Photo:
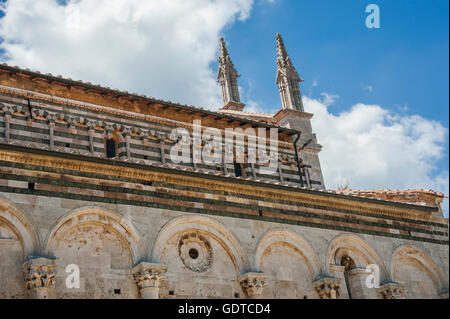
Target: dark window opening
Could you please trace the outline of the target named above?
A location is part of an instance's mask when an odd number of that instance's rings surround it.
[[[303,299],[307,299],[309,298],[305,295],[304,294]]]
[[[349,271],[355,268],[356,268],[355,261],[354,263],[353,259],[348,256],[343,256],[341,260],[341,265],[345,267],[345,271]]]
[[[34,189],[35,191],[35,183],[29,182],[28,185],[28,189],[33,191]]]
[[[148,186],[152,186],[153,184],[153,182],[151,181],[143,181],[142,184]]]
[[[170,293],[168,294],[173,296],[174,294],[174,290],[170,290],[169,292]]]
[[[66,147],[70,148],[68,147],[70,147],[70,143],[66,143]]]
[[[148,158],[148,156],[146,155],[144,155],[144,159],[147,160]]]
[[[263,211],[261,210],[259,210],[259,216],[263,216]]]
[[[114,289],[114,294],[119,294],[120,296],[121,292],[121,289]]]
[[[236,298],[240,298],[240,297],[239,293],[235,293],[234,296]]]
[[[243,176],[242,171],[242,169],[241,164],[235,161],[234,163],[234,167],[235,175],[236,177]]]
[[[193,259],[197,259],[199,255],[198,251],[196,250],[198,249],[192,248],[189,251],[189,256]]]
[[[107,158],[111,158],[116,157],[116,144],[113,138],[106,140],[106,154]]]

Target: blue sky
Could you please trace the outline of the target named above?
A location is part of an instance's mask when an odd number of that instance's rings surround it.
[[[250,19],[237,22],[223,32],[236,67],[242,75],[239,85],[250,91],[252,98],[261,102],[266,109],[279,105],[279,96],[274,83],[276,51],[274,35],[278,32],[282,34],[289,53],[301,76],[305,81],[302,85],[303,94],[318,97],[323,91],[340,96],[332,108],[337,112],[357,102],[380,104],[402,113],[407,105],[407,112],[418,113],[430,119],[440,120],[448,128],[449,82],[448,1],[433,0],[383,1],[342,0],[338,1],[300,1],[278,0],[272,5],[260,3],[255,6]],[[365,27],[365,8],[368,3],[378,3],[381,13],[381,29],[369,29]],[[371,93],[363,88],[368,86],[374,87]],[[317,88],[312,86],[315,80],[318,84]]]
[[[242,76],[239,80],[243,102],[248,104],[247,110],[276,112],[281,104],[275,81],[276,67],[275,33],[281,33],[293,62],[304,81],[301,86],[306,110],[313,113],[313,129],[324,147],[320,157],[327,187],[333,188],[347,180],[352,188],[386,188],[395,189],[414,188],[435,189],[448,195],[449,39],[448,0],[317,0],[313,1],[293,0],[197,0],[193,1],[173,0],[169,2],[129,0],[24,0],[20,1],[8,0],[4,17],[0,12],[0,62],[87,81],[165,99],[216,109],[222,105],[216,77],[219,36],[224,37],[236,68]],[[366,5],[376,3],[381,10],[381,29],[366,29]],[[444,206],[448,212],[448,200]]]
[[[339,95],[329,111],[336,114],[357,103],[376,104],[400,114],[418,114],[426,118],[438,121],[448,128],[449,111],[449,4],[447,0],[372,1],[352,0],[330,1],[299,1],[279,0],[271,5],[260,3],[255,6],[250,19],[237,22],[223,32],[228,44],[235,66],[242,77],[239,83],[247,93],[268,111],[272,111],[281,104],[275,83],[276,56],[274,35],[278,32],[282,34],[289,53],[300,75],[306,81],[301,84],[302,94],[319,99],[322,92]],[[365,8],[370,2],[380,6],[381,29],[369,29],[365,27]],[[447,139],[445,157],[439,160],[438,167],[446,170],[449,164]]]

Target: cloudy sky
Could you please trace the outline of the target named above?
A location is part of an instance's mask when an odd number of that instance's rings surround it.
[[[241,95],[249,110],[275,113],[281,106],[275,82],[275,34],[279,31],[283,35],[288,51],[304,82],[301,87],[306,111],[314,113],[313,128],[324,148],[320,155],[326,186],[331,189],[348,182],[352,189],[401,189],[418,188],[439,190],[449,196],[448,152],[449,85],[448,0],[371,1],[355,0],[328,1],[268,0],[188,0],[153,1],[127,0],[0,0],[0,62],[50,73],[170,100],[215,109],[221,105],[220,92],[215,80],[219,37],[225,36],[234,63],[240,74]],[[370,3],[378,4],[381,11],[381,29],[366,29],[365,6]],[[444,206],[448,215],[448,199]]]

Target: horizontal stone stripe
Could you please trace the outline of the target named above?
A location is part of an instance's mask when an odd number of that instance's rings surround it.
[[[302,216],[305,218],[316,218],[322,220],[329,220],[338,223],[338,222],[379,227],[385,229],[395,229],[440,235],[444,236],[448,234],[442,232],[432,231],[410,227],[406,227],[399,225],[391,225],[380,222],[380,218],[373,222],[362,220],[343,218],[331,215],[328,213],[319,214],[311,212],[286,210],[287,209],[270,208],[253,205],[234,203],[228,200],[224,200],[208,199],[183,195],[164,193],[160,193],[153,191],[149,191],[112,186],[108,186],[70,181],[58,180],[33,177],[11,174],[3,174],[5,179],[22,180],[29,181],[41,184],[58,185],[58,189],[64,188],[83,188],[98,191],[110,192],[112,196],[127,198],[126,194],[130,194],[146,196],[151,200],[155,198],[165,198],[177,202],[181,205],[185,202],[190,202],[194,203],[198,202],[206,205],[210,205],[211,210],[214,207],[219,210],[226,210],[230,207],[238,208],[248,213],[261,211],[264,215],[267,213],[288,216]]]
[[[170,131],[174,128],[172,126],[129,117],[121,115],[106,113],[100,110],[85,110],[73,105],[65,105],[49,101],[42,102],[41,100],[37,99],[29,98],[33,109],[42,109],[51,112],[57,112],[65,114],[69,114],[76,117],[80,117],[89,118],[88,113],[95,114],[93,120],[106,119],[110,122],[114,122],[117,124],[124,124],[125,120],[128,123],[127,126],[136,126],[137,121],[138,122],[142,123],[147,130],[147,124],[151,123],[154,125],[166,128]],[[6,93],[0,93],[0,101],[7,103],[25,106],[28,105],[27,99],[17,97],[17,96]],[[104,105],[97,105],[100,107],[109,107]],[[116,119],[119,119],[116,123]]]
[[[11,138],[18,140],[31,142],[49,145],[49,130],[47,129],[34,128],[26,125],[19,125],[15,124],[11,126]],[[81,134],[69,133],[67,128],[67,131],[54,130],[54,136],[55,146],[66,147],[66,143],[70,143],[70,148],[81,150],[89,150],[89,135]],[[159,154],[160,152],[159,144],[155,143],[152,143],[148,146],[139,145],[130,143],[130,149],[139,149],[153,151]],[[286,181],[298,182],[299,180],[296,171],[282,170]],[[278,172],[272,175],[262,174],[258,173],[259,166],[255,163],[256,177],[273,180],[279,180]],[[103,152],[103,148],[97,148],[104,143],[104,138],[95,137],[93,138],[94,146],[94,151]],[[171,145],[167,143],[164,151],[167,156],[166,157],[167,162],[173,163],[170,158],[170,151]],[[27,136],[22,133],[25,132],[31,132],[37,134],[39,133],[45,135],[40,137],[30,137],[30,136],[22,138],[21,136]],[[215,171],[217,167],[210,165],[205,165],[203,168]],[[322,184],[318,181],[311,180],[311,184],[318,185]],[[135,158],[142,159],[148,155],[142,155]],[[227,168],[234,172],[234,167]],[[133,158],[136,153],[131,154],[132,159]],[[63,124],[57,123],[58,126]],[[305,176],[304,172],[302,175]]]
[[[148,130],[149,129],[148,125],[151,123],[156,128],[163,131],[169,132],[174,128],[158,123],[143,121],[138,119],[126,118],[122,116],[111,114],[106,114],[100,111],[90,110],[89,111],[81,110],[75,107],[71,106],[58,104],[50,102],[46,102],[44,103],[34,99],[30,99],[33,109],[38,109],[46,111],[50,113],[58,113],[76,117],[83,117],[91,121],[106,121],[115,124],[123,124],[127,126],[132,126]],[[0,102],[6,103],[10,103],[23,106],[28,107],[26,100],[22,102],[16,101],[11,101],[0,97]],[[7,95],[2,93],[1,95]]]
[[[44,110],[50,113],[55,113],[66,114],[75,117],[82,117],[91,121],[105,121],[114,124],[121,124],[127,126],[138,128],[149,131],[156,130],[169,135],[175,127],[168,126],[153,122],[142,121],[135,119],[129,119],[116,115],[112,114],[104,115],[106,114],[98,111],[81,111],[75,107],[56,104],[49,102],[44,103],[40,102],[37,102],[41,106],[37,107],[36,105],[32,106],[33,109],[37,109]],[[280,155],[287,155],[292,156],[295,154],[293,150],[285,148],[284,146],[280,145]],[[23,103],[7,101],[2,101],[6,103],[11,103],[28,107],[26,102]],[[67,127],[67,124],[56,122],[55,125],[63,127]],[[47,107],[53,105],[61,107],[57,109]],[[96,114],[92,118],[89,113]],[[136,122],[142,122],[141,126]],[[192,130],[188,129],[191,134],[192,137]],[[148,127],[150,123],[153,127]],[[34,101],[35,104],[36,102],[30,98],[30,101]]]
[[[10,140],[16,140],[30,142],[46,145],[49,145],[49,141],[48,139],[46,140],[42,138],[39,138],[21,135],[11,134],[10,132]]]
[[[283,224],[291,224],[315,228],[323,228],[350,232],[363,233],[385,237],[391,237],[447,245],[449,244],[448,240],[444,241],[428,238],[410,236],[406,236],[401,234],[395,234],[371,230],[359,229],[352,227],[345,227],[329,224],[308,222],[278,218],[267,216],[252,215],[233,212],[208,210],[196,207],[177,206],[166,204],[142,201],[137,201],[115,198],[109,198],[101,196],[97,196],[81,195],[61,192],[33,190],[12,187],[0,186],[0,192],[17,193],[39,196],[56,197],[95,202],[100,202],[117,204],[155,208],[159,208],[190,213],[223,216],[239,218],[243,218],[261,220]]]
[[[447,225],[438,223],[427,222],[419,220],[414,220],[391,216],[382,215],[348,210],[304,203],[287,201],[275,199],[270,199],[271,202],[298,206],[303,207],[340,212],[341,213],[366,216],[370,216],[379,218],[381,217],[388,220],[395,220],[415,224],[419,224],[440,227],[447,229]],[[102,174],[96,174],[67,170],[55,169],[48,167],[38,167],[31,165],[26,165],[18,163],[14,163],[1,161],[1,166],[20,168],[49,172],[53,172],[76,175],[84,177],[108,180],[118,180],[126,182],[140,183],[142,184],[146,182],[138,179],[132,179],[121,177],[114,177]],[[155,182],[155,185],[159,185],[172,188],[183,190],[189,189],[194,191],[205,192],[216,194],[230,195],[241,198],[246,198],[263,201],[267,201],[267,199],[255,196],[245,195],[245,196],[238,193],[209,190],[202,188],[189,187],[189,188],[179,185],[170,184]]]

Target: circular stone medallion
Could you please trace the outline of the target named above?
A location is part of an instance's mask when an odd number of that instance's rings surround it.
[[[212,249],[210,244],[206,238],[198,233],[197,232],[185,234],[180,238],[178,245],[178,252],[181,259],[184,265],[188,268],[195,272],[204,272],[210,269],[212,261]]]

